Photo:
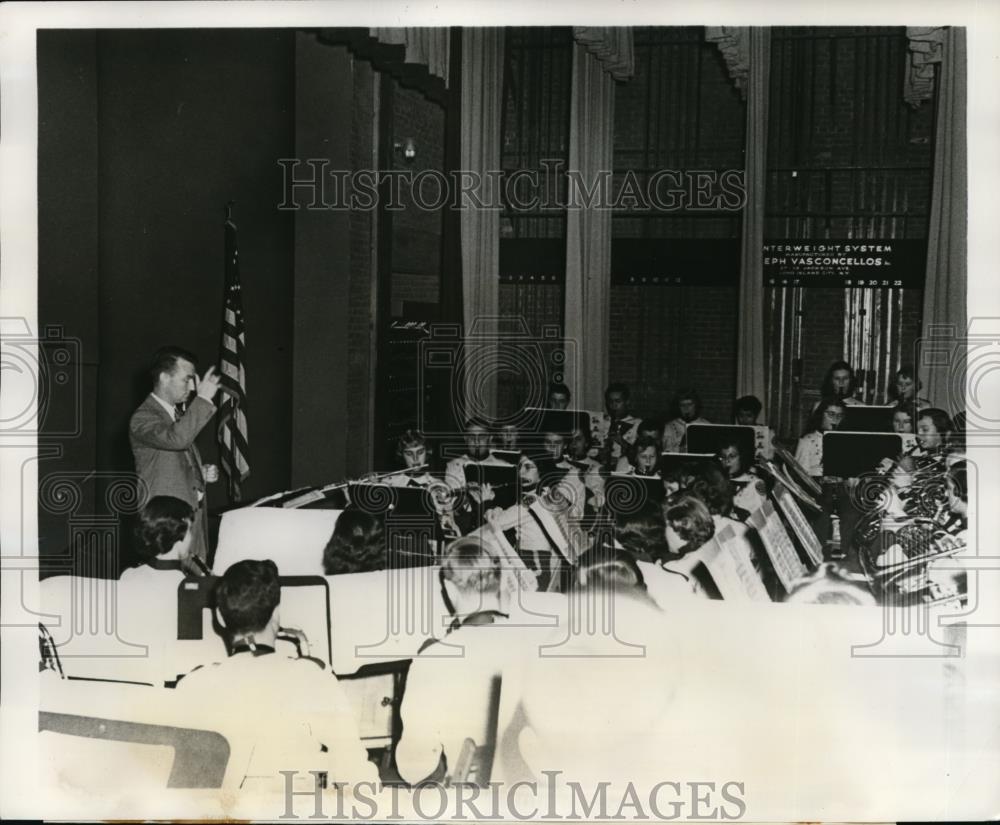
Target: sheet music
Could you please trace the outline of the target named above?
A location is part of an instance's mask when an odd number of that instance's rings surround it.
[[[704,562],[724,599],[738,601],[771,601],[760,577],[752,566],[745,548],[741,547],[732,526],[727,526],[711,539],[707,550],[704,555]]]
[[[751,523],[756,528],[779,579],[786,592],[790,591],[794,582],[804,575],[805,569],[791,540],[780,521],[776,512],[769,501],[765,500],[761,506],[751,514]]]
[[[776,483],[772,493],[783,513],[790,523],[801,545],[815,566],[823,562],[822,546],[820,542],[801,509],[788,489],[780,483]]]

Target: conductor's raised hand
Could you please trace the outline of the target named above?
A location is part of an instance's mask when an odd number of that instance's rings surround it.
[[[199,397],[211,402],[218,391],[220,386],[220,376],[218,375],[214,366],[209,366],[200,380],[196,379],[196,392]]]

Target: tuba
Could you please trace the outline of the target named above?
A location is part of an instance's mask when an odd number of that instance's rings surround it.
[[[929,587],[927,568],[932,562],[961,553],[965,548],[964,540],[959,539],[960,522],[948,517],[946,504],[942,503],[937,506],[931,518],[920,516],[905,520],[879,519],[878,529],[874,531],[867,524],[865,530],[856,532],[855,541],[861,566],[873,589],[883,603],[896,604],[924,601]]]

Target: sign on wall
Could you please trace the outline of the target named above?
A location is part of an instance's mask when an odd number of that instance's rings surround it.
[[[922,288],[926,266],[927,240],[903,239],[873,240],[869,239],[835,240],[813,240],[776,239],[765,241],[762,249],[764,281],[766,286],[822,287],[871,287]]]

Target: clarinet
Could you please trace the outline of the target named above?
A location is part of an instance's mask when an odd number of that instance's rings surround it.
[[[911,447],[904,451],[894,460],[890,460],[886,466],[882,466],[876,471],[875,475],[881,477],[891,475],[900,465],[904,458],[912,457],[917,451],[921,449],[919,442],[915,442]]]

